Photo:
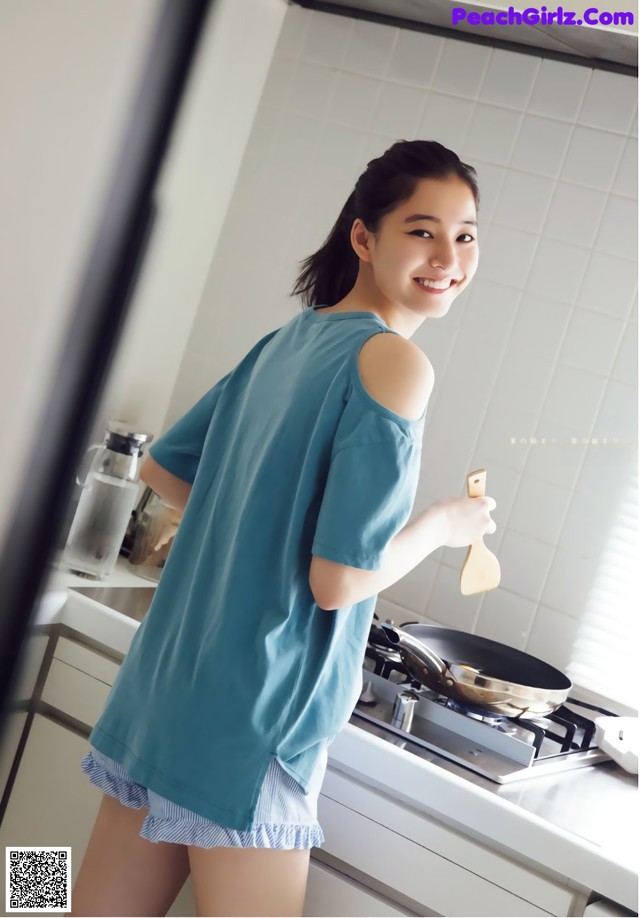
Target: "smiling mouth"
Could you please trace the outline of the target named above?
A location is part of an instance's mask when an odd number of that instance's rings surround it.
[[[414,280],[421,289],[434,294],[441,294],[448,290],[452,287],[457,284],[457,280],[451,278],[440,280],[433,280],[417,277]]]

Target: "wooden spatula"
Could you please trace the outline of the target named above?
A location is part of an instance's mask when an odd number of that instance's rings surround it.
[[[498,558],[485,546],[482,537],[468,548],[467,553],[461,573],[460,586],[462,595],[471,595],[496,588],[500,584],[501,573]],[[467,479],[467,489],[469,497],[481,497],[485,495],[486,469],[480,469],[468,474]]]

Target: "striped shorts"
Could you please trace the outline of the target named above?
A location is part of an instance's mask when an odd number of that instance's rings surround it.
[[[252,828],[246,832],[223,827],[168,800],[132,780],[118,763],[92,747],[81,762],[81,768],[91,782],[106,794],[119,800],[123,805],[135,809],[150,809],[141,826],[140,836],[152,842],[167,842],[206,848],[226,847],[286,849],[309,849],[324,843],[324,836],[317,819],[317,801],[327,765],[327,752],[326,747],[311,778],[308,795],[304,794],[301,786],[283,770],[275,758],[270,763],[260,791]]]

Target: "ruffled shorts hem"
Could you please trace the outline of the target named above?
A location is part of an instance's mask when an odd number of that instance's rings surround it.
[[[134,782],[120,778],[109,771],[95,758],[91,751],[86,754],[81,763],[81,768],[91,782],[108,795],[117,799],[124,805],[130,808],[137,809],[148,808],[150,804],[146,789]]]
[[[324,836],[319,826],[277,825],[265,824],[257,825],[249,831],[243,832],[222,827],[212,823],[197,825],[177,826],[174,820],[148,815],[143,822],[140,833],[141,837],[153,842],[165,841],[207,848],[218,847],[267,848],[283,850],[294,849],[308,849],[324,844]]]
[[[209,848],[217,847],[266,848],[282,850],[297,849],[308,849],[323,845],[325,838],[318,822],[306,824],[286,823],[259,823],[246,832],[224,827],[169,802],[152,792],[152,801],[147,789],[130,779],[116,762],[111,771],[106,757],[101,762],[102,754],[90,750],[81,761],[82,770],[92,784],[127,807],[135,809],[152,808],[152,804],[157,801],[167,804],[180,815],[169,818],[149,813],[142,822],[140,836],[153,843],[166,842]]]

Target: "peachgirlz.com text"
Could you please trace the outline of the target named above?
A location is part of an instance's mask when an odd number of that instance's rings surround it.
[[[473,26],[494,25],[551,25],[580,26],[585,25],[616,26],[633,25],[635,21],[634,13],[630,11],[610,11],[592,7],[587,8],[581,13],[558,6],[553,10],[544,5],[538,8],[528,7],[523,10],[516,10],[512,5],[505,10],[496,10],[479,12],[460,7],[452,7],[452,26],[463,23]]]

